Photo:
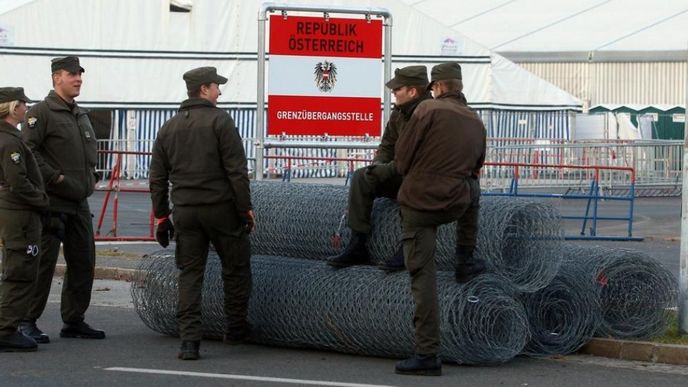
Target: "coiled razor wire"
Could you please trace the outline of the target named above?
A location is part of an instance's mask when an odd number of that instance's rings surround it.
[[[251,234],[252,250],[255,254],[272,255],[321,260],[341,252],[349,241],[351,233],[346,224],[346,212],[348,197],[348,188],[343,186],[297,183],[252,182],[252,199],[258,223],[257,231]],[[552,206],[538,201],[527,199],[486,196],[481,198],[480,223],[476,256],[486,259],[490,270],[509,279],[521,292],[533,292],[546,286],[557,273],[561,255],[551,252],[557,252],[558,241],[563,239],[560,213]],[[383,264],[394,255],[401,242],[401,229],[398,205],[391,199],[377,199],[374,204],[371,220],[372,229],[368,245],[373,264]],[[455,251],[455,222],[438,228],[436,258],[439,270],[453,270],[456,264]]]
[[[557,354],[563,355],[575,352],[593,337],[600,320],[600,307],[596,289],[588,282],[581,279],[585,278],[583,269],[579,266],[569,265],[562,265],[558,273],[549,285],[536,292],[521,295],[530,324],[531,339],[526,346],[523,352],[528,355],[535,356],[543,356]]]
[[[622,338],[648,338],[662,334],[666,329],[670,320],[670,308],[675,307],[677,300],[677,286],[676,279],[671,272],[654,259],[643,252],[627,249],[614,249],[597,246],[580,246],[562,243],[562,250],[565,256],[562,270],[570,270],[571,266],[581,269],[586,273],[584,279],[597,290],[601,309],[600,322],[595,336]]]
[[[323,263],[282,257],[252,256],[253,289],[249,307],[249,321],[252,326],[251,341],[271,345],[325,349],[358,354],[391,357],[404,357],[414,353],[414,331],[412,321],[414,307],[408,273],[386,274],[380,270],[364,266],[335,270]],[[508,361],[521,351],[529,338],[528,323],[522,304],[516,300],[514,290],[505,279],[492,275],[485,275],[463,286],[456,283],[452,273],[438,273],[438,289],[442,330],[440,355],[443,360],[468,364],[493,364]],[[140,273],[131,286],[136,311],[148,327],[163,334],[176,335],[177,269],[169,252],[161,251],[143,260],[139,267]],[[211,254],[208,261],[203,292],[203,335],[208,338],[220,338],[223,334],[223,312],[221,270],[218,257]]]

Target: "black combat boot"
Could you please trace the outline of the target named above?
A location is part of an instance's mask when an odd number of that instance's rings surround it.
[[[7,335],[0,336],[0,352],[32,352],[37,350],[37,344],[35,340],[30,337],[25,335],[19,331],[16,331],[11,334]]]
[[[50,342],[49,336],[43,332],[38,328],[36,324],[36,320],[21,320],[19,324],[19,330],[25,335],[30,337],[36,341],[36,343],[43,344]]]
[[[223,337],[223,341],[225,344],[236,345],[241,344],[245,342],[249,339],[251,330],[250,325],[246,324],[237,328],[227,328]]]
[[[409,375],[435,376],[439,376],[442,374],[441,367],[441,360],[434,354],[427,355],[415,354],[415,355],[405,360],[397,362],[394,372],[398,374]]]
[[[392,257],[386,261],[382,267],[382,269],[388,272],[393,272],[402,270],[405,268],[404,259],[403,246],[400,246]]]
[[[182,360],[195,360],[199,359],[200,355],[199,356],[200,341],[190,341],[184,340],[181,344],[180,350],[177,357]]]
[[[62,329],[61,328],[60,337],[65,338],[75,338],[98,339],[105,339],[105,331],[95,329],[83,321],[79,322],[71,322],[69,323],[65,322]]]
[[[357,232],[353,232],[352,237],[346,248],[341,254],[327,258],[327,263],[332,266],[337,267],[345,267],[354,265],[367,264],[370,260],[366,244],[367,238],[367,234]]]
[[[468,282],[486,271],[485,261],[479,258],[475,258],[473,255],[474,248],[465,246],[457,246],[456,251],[457,262],[456,271],[456,281],[460,283],[464,283]]]

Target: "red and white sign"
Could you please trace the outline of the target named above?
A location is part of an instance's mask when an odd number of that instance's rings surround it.
[[[270,17],[270,33],[268,73],[268,135],[316,135],[349,136],[379,135],[381,128],[382,58],[382,22],[378,20],[312,17],[275,15]]]

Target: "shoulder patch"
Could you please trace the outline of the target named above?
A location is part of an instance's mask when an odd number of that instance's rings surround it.
[[[37,121],[38,121],[36,117],[29,117],[27,120],[28,127],[30,128],[34,128],[35,125]]]
[[[21,161],[21,157],[20,153],[16,152],[14,152],[10,154],[10,157],[13,163],[15,164],[19,164]]]

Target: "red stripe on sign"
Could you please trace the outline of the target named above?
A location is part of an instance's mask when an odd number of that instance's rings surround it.
[[[270,33],[269,54],[281,55],[325,56],[338,57],[382,58],[382,20],[373,20],[369,22],[363,19],[332,18],[327,21],[321,17],[290,16],[286,18],[274,14],[270,19]]]
[[[268,135],[316,135],[343,136],[380,136],[381,104],[380,98],[325,97],[281,96],[270,95],[268,99]]]

